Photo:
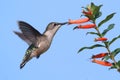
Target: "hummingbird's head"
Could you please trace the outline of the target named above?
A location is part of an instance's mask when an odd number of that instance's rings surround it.
[[[49,23],[44,33],[44,34],[50,38],[52,38],[60,27],[63,25],[68,24],[68,22],[60,23],[56,22],[53,22]]]

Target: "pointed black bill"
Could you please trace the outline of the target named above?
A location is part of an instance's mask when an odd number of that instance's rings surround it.
[[[68,24],[68,22],[65,22],[61,23],[57,23],[57,25],[63,25]]]

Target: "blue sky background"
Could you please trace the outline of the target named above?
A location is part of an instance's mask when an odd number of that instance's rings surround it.
[[[53,21],[58,22],[64,22],[69,20],[67,19],[76,19],[80,18],[81,13],[82,9],[81,7],[91,3],[92,2],[93,2],[98,5],[102,4],[104,5],[101,9],[102,13],[103,11],[103,15],[99,20],[98,18],[98,22],[103,19],[105,18],[105,16],[113,12],[117,13],[112,20],[102,26],[101,29],[102,30],[111,23],[115,23],[116,24],[115,28],[105,36],[111,40],[111,39],[119,34],[120,34],[120,21],[120,13],[119,2],[118,2],[114,0],[107,1],[107,0],[58,0],[41,0],[43,1],[37,0],[0,0],[0,20],[1,18],[0,27],[0,38],[1,36],[0,45],[1,43],[0,48],[1,53],[0,60],[0,80],[120,80],[120,74],[115,70],[108,70],[108,67],[101,66],[93,63],[91,62],[90,57],[94,54],[102,52],[105,52],[106,50],[102,48],[98,48],[93,50],[88,50],[84,51],[79,54],[77,54],[77,52],[80,47],[87,46],[94,44],[95,42],[93,41],[96,36],[86,35],[86,31],[92,31],[93,29],[89,30],[72,30],[75,25],[66,25],[61,28],[57,33],[54,38],[54,39],[50,48],[47,52],[42,55],[41,55],[39,59],[34,58],[29,62],[26,65],[22,70],[18,69],[28,45],[24,42],[17,36],[12,32],[15,31],[19,31],[17,23],[18,20],[22,20],[27,22],[33,26],[42,33],[45,29],[48,23]],[[116,48],[120,47],[120,43],[119,45],[120,40],[118,40],[110,47],[112,51]],[[119,60],[120,56],[119,54],[116,58]]]

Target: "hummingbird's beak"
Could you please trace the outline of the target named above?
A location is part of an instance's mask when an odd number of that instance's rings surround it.
[[[68,24],[68,22],[65,22],[61,23],[57,23],[57,25],[63,25]]]

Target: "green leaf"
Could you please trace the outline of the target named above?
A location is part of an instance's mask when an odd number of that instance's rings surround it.
[[[119,38],[120,38],[120,35],[112,39],[109,43],[109,45],[110,45]]]
[[[93,13],[94,16],[95,14],[99,13],[99,11],[102,5],[100,5],[98,6],[93,3],[91,3],[91,9]]]
[[[100,17],[102,14],[102,12],[100,12],[95,15],[95,19]]]
[[[93,45],[89,47],[83,47],[80,49],[79,49],[78,53],[86,49],[93,49],[99,47],[105,47],[105,46],[100,44],[96,44],[94,45]]]
[[[93,3],[91,3],[91,9],[93,13],[92,16],[91,20],[95,21],[96,19],[97,18],[101,16],[102,14],[100,11],[100,7],[101,9],[102,5],[97,6]]]
[[[86,35],[90,34],[99,35],[98,33],[94,32],[87,32]]]
[[[103,24],[108,21],[113,17],[115,13],[113,13],[109,15],[103,20],[98,24],[98,28],[99,27]]]
[[[101,14],[100,9],[102,5],[98,6],[96,6],[95,11],[94,9],[93,14],[95,19],[101,16],[102,12]]]
[[[110,57],[108,54],[107,57],[106,55],[103,59],[102,57],[102,60],[106,61],[111,58]]]
[[[115,57],[119,52],[120,54],[120,48],[119,48],[115,49],[115,50],[111,52],[112,56]]]
[[[107,29],[104,30],[102,34],[103,37],[108,31],[109,31],[114,28],[114,25],[116,24],[110,24]]]
[[[96,5],[92,2],[90,6],[91,6],[92,11],[94,11],[96,7]]]

